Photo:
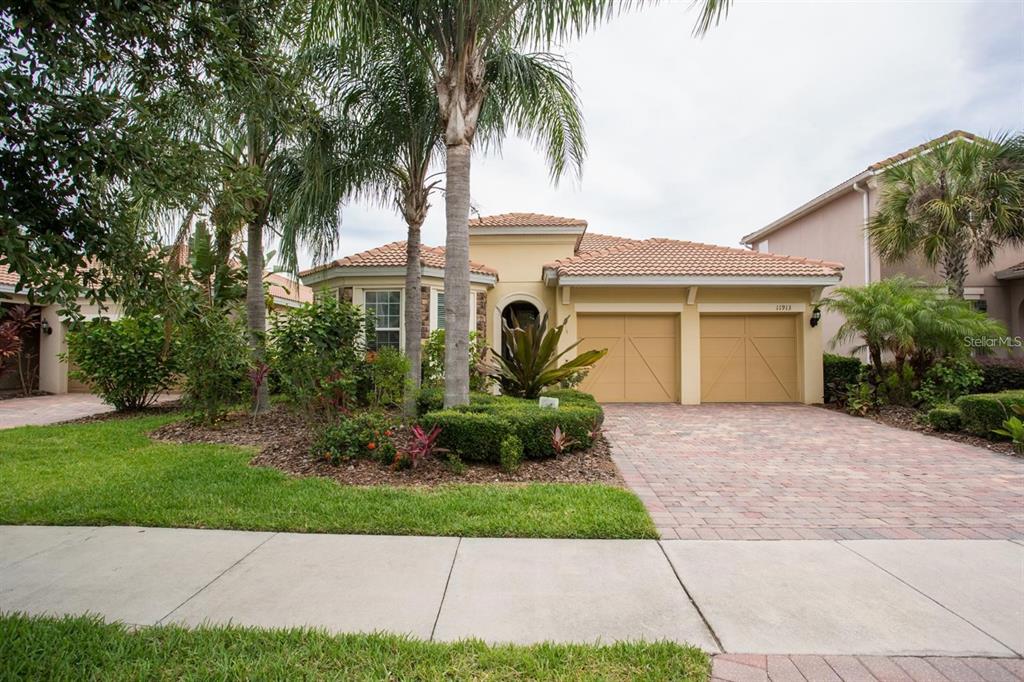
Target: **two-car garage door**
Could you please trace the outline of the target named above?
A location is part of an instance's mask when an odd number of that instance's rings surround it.
[[[700,398],[702,402],[799,402],[798,379],[798,317],[790,315],[700,315]],[[578,318],[579,351],[607,347],[608,353],[593,369],[580,387],[603,402],[678,402],[680,398],[680,342],[679,315],[623,315],[581,314]]]

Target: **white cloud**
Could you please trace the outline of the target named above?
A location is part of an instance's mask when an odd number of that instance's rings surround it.
[[[983,133],[1022,127],[1024,4],[1016,2],[975,4],[941,2],[739,3],[726,21],[702,40],[690,37],[693,18],[686,2],[665,4],[620,17],[567,48],[583,98],[590,149],[581,185],[566,179],[557,188],[550,185],[543,157],[522,140],[508,140],[501,156],[474,159],[472,200],[482,213],[530,211],[587,218],[593,231],[633,236],[665,236],[734,245],[738,239],[872,163],[957,127]],[[341,255],[405,237],[401,219],[389,211],[357,205],[345,207]],[[426,243],[444,243],[443,199],[438,196],[423,231]]]

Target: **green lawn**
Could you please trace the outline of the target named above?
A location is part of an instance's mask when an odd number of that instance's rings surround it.
[[[641,502],[629,491],[602,485],[535,484],[520,486],[496,485],[458,485],[432,489],[345,487],[327,479],[289,477],[276,470],[247,466],[253,450],[233,446],[183,445],[151,441],[145,433],[178,417],[164,415],[66,425],[18,428],[0,432],[0,524],[87,525],[129,525],[343,533],[582,538],[655,538],[657,533]]]
[[[88,617],[38,618],[10,615],[0,617],[0,658],[3,678],[61,680],[218,679],[457,680],[664,680],[702,682],[708,679],[711,664],[706,654],[697,649],[665,642],[617,644],[599,647],[586,645],[488,646],[475,640],[448,644],[418,641],[391,635],[330,635],[316,630],[272,630],[231,627],[208,627],[192,630],[166,626],[129,630]]]

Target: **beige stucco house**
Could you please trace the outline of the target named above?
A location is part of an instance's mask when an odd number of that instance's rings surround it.
[[[591,233],[585,220],[528,213],[511,213],[470,220],[471,306],[477,329],[494,349],[501,349],[502,320],[515,311],[520,320],[547,314],[552,321],[568,320],[562,342],[566,347],[580,340],[577,349],[606,348],[610,350],[581,385],[604,402],[822,402],[822,328],[813,325],[815,306],[824,288],[839,283],[843,270],[839,263],[759,253],[748,250],[666,239],[637,240]],[[378,325],[378,344],[400,347],[408,332],[423,337],[444,324],[444,248],[422,247],[424,305],[420,330],[403,329],[405,242],[393,242],[301,273],[303,282],[317,291],[374,310]]]
[[[918,155],[937,145],[960,139],[973,141],[977,137],[964,131],[953,131],[922,145],[902,152],[872,165],[765,226],[743,237],[742,243],[753,250],[763,253],[783,253],[840,262],[846,266],[843,278],[843,286],[859,286],[899,274],[921,279],[936,285],[943,284],[939,272],[919,259],[893,264],[882,262],[870,243],[865,227],[877,208],[880,194],[879,177],[887,167]],[[1024,249],[1007,247],[1000,250],[990,266],[981,269],[971,263],[964,296],[991,316],[1004,322],[1012,335],[1024,335]],[[825,311],[821,324],[827,348],[843,354],[851,354],[857,343],[845,343],[833,347],[830,343],[842,322],[841,316]]]
[[[67,348],[68,319],[59,312],[60,306],[56,304],[31,304],[27,296],[15,290],[19,277],[5,265],[0,265],[0,306],[27,304],[33,305],[40,310],[41,326],[30,338],[24,339],[26,350],[33,356],[29,368],[32,382],[36,390],[54,394],[89,391],[88,386],[71,378],[68,364],[60,358]],[[275,306],[294,307],[313,300],[313,290],[277,273],[267,273],[268,292]],[[111,303],[100,308],[83,297],[78,300],[81,313],[85,319],[104,317],[108,319],[118,319],[122,314],[119,306]],[[12,372],[0,376],[0,391],[15,389],[20,384],[16,373]]]

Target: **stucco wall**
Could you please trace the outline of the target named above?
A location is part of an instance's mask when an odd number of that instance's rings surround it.
[[[865,282],[863,195],[852,189],[770,234],[756,244],[757,250],[836,261],[845,264],[842,286],[862,286]],[[1024,261],[1024,248],[1008,247],[999,250],[993,263],[981,269],[971,262],[966,288],[982,288],[989,315],[1004,322],[1011,331],[1022,328],[1013,316],[1021,301],[1020,294],[993,276],[995,272]],[[896,264],[882,262],[872,248],[870,255],[870,282],[900,274],[938,285],[942,285],[942,278],[937,269],[929,267],[919,255]],[[825,311],[821,322],[826,350],[849,355],[860,342],[852,341],[833,345],[832,341],[843,320],[838,314]],[[880,194],[877,186],[868,186],[869,216],[876,211]]]

